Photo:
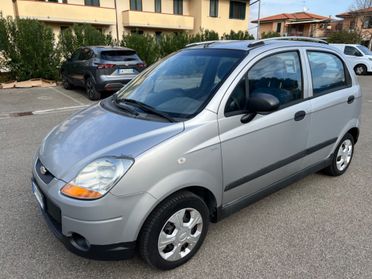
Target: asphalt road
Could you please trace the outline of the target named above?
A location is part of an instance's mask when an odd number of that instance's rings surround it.
[[[363,100],[362,130],[353,161],[347,173],[343,177],[332,178],[319,174],[312,175],[242,210],[217,224],[212,224],[204,244],[196,256],[184,266],[172,271],[162,272],[150,268],[138,258],[126,261],[103,262],[84,259],[69,252],[59,243],[48,229],[41,216],[35,199],[31,191],[30,181],[32,157],[38,145],[51,128],[67,117],[76,109],[90,103],[81,93],[69,92],[60,88],[50,89],[29,89],[0,91],[0,278],[85,278],[269,278],[372,278],[372,76],[360,78],[364,93]],[[9,112],[40,111],[35,115],[16,117],[9,117]]]

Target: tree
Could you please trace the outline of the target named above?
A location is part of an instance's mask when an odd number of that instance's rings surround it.
[[[112,45],[113,43],[111,34],[106,35],[104,34],[93,26],[89,24],[74,24],[74,25],[62,31],[59,36],[59,48],[62,54],[65,59],[69,58],[76,49],[82,46],[97,45]]]
[[[343,30],[342,31],[338,31],[332,32],[329,36],[327,40],[330,43],[335,43],[354,44],[358,44],[360,43],[362,38],[358,32],[355,32]]]

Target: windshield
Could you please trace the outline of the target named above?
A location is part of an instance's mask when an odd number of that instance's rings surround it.
[[[144,104],[152,108],[173,118],[190,118],[194,116],[202,110],[228,75],[244,57],[247,52],[239,50],[211,49],[204,48],[202,49],[186,49],[175,54],[160,62],[141,74],[121,90],[117,93],[116,100],[121,101],[130,99]]]
[[[372,55],[372,52],[366,47],[362,45],[358,45],[357,48],[362,51],[365,55]]]

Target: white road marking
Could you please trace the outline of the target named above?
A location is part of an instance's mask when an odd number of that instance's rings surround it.
[[[73,106],[56,108],[50,109],[40,110],[25,112],[12,112],[0,114],[0,120],[18,117],[25,116],[37,115],[41,115],[55,113],[62,112],[66,112],[74,110],[80,110],[89,106],[91,105],[87,104],[85,105]]]
[[[91,105],[81,105],[79,106],[73,106],[57,108],[52,109],[38,110],[31,112],[35,115],[39,115],[52,113],[56,112],[67,111],[81,109],[85,108]]]
[[[66,94],[57,88],[53,87],[51,87],[49,88],[56,92],[70,99],[76,103],[80,105],[85,105],[84,103]]]

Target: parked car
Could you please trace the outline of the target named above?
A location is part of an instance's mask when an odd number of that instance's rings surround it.
[[[89,46],[85,47],[81,47],[72,54],[71,58],[64,62],[61,67],[61,73],[64,89],[70,89],[74,86],[85,87],[88,98],[92,100],[97,100],[101,98],[101,93],[105,91],[108,92],[115,92],[131,80],[146,67],[145,63],[141,60],[135,51],[129,48],[100,46]]]
[[[372,72],[372,52],[366,47],[362,45],[356,44],[330,44],[333,46],[339,49],[344,53],[347,58],[347,60],[352,66],[352,67],[357,75],[364,75],[368,73],[368,72]]]
[[[354,144],[358,141],[361,103],[361,92],[358,81],[341,52],[325,44],[311,42],[267,40],[264,41],[212,42],[191,45],[148,68],[116,94],[76,114],[52,130],[43,141],[36,154],[33,169],[32,187],[47,222],[54,233],[71,251],[83,256],[98,259],[129,258],[137,251],[149,265],[162,269],[171,269],[183,264],[195,255],[205,239],[210,221],[215,222],[244,207],[250,203],[307,175],[322,170],[332,176],[343,175],[348,168],[354,154]]]

